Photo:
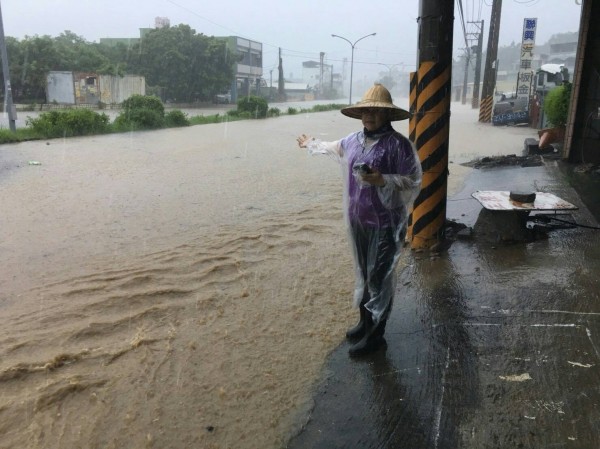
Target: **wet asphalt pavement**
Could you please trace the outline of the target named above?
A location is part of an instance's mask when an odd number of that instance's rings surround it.
[[[348,343],[343,343],[330,355],[322,381],[314,395],[314,408],[302,429],[291,441],[287,448],[361,448],[475,448],[571,448],[592,449],[600,447],[600,370],[599,231],[578,227],[569,229],[550,229],[547,236],[530,242],[500,243],[474,235],[469,239],[458,239],[438,256],[425,252],[411,252],[409,265],[400,272],[394,308],[386,332],[388,347],[360,360],[348,358]],[[546,161],[544,167],[517,167],[474,170],[468,177],[462,191],[448,199],[447,217],[473,228],[481,218],[482,206],[470,196],[475,190],[521,190],[550,192],[581,208],[570,215],[577,223],[597,227],[597,222],[567,182],[556,161]]]

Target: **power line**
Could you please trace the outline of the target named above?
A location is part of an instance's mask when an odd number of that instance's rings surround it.
[[[219,23],[213,21],[199,14],[195,11],[176,2],[172,0],[166,0],[167,2],[172,4],[175,6],[180,8],[201,19],[218,27],[228,31],[234,35],[250,40],[254,40],[256,39],[243,35],[245,34],[239,32]],[[299,53],[303,53],[309,57],[308,55],[318,54],[320,52],[313,52],[301,51],[290,49],[282,48],[281,46],[273,44],[266,42],[261,42],[261,45],[271,47],[277,49],[281,48],[286,51],[290,52]]]
[[[291,49],[267,42],[260,41],[263,47],[269,47],[275,50],[271,51],[263,51],[263,57],[277,52],[282,51],[281,55],[291,58],[304,59],[317,59],[320,51],[308,51]],[[169,3],[188,12],[193,15],[234,35],[250,40],[255,40],[255,38],[248,37],[241,33],[226,26],[216,22],[173,0],[165,0]],[[416,56],[417,52],[406,53],[381,50],[375,50],[362,48],[361,51],[365,52],[378,53],[397,56],[410,57]],[[370,65],[376,65],[380,62],[355,61],[355,64]],[[338,62],[344,62],[345,59],[328,58],[329,61]]]
[[[470,54],[469,45],[468,45],[466,28],[465,25],[464,15],[463,8],[462,0],[456,0],[458,4],[459,8],[461,21],[465,43],[465,45],[467,49],[467,53]]]
[[[530,6],[534,6],[535,4],[539,3],[540,0],[520,0],[522,1],[517,0],[513,0],[515,3],[522,4]]]
[[[172,4],[208,22],[214,25],[229,31],[236,35],[240,35],[236,31],[229,28],[225,26],[211,20],[186,7],[177,3],[172,0],[166,0],[167,2]]]

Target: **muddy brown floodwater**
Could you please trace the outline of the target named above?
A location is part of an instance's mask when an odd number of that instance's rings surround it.
[[[0,448],[258,448],[281,448],[307,416],[312,391],[328,355],[342,340],[344,331],[355,319],[350,305],[353,276],[341,205],[342,186],[339,168],[326,157],[311,157],[296,147],[295,136],[305,132],[331,141],[357,129],[358,122],[331,112],[160,131],[31,142],[0,147],[0,214],[2,268],[0,276]],[[456,174],[468,168],[451,167],[451,181],[458,182]],[[471,159],[464,148],[457,159]],[[406,121],[397,128],[406,133]]]

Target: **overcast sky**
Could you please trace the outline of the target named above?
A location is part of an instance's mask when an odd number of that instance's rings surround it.
[[[282,50],[285,77],[301,77],[301,62],[308,60],[319,61],[319,52],[324,52],[327,64],[333,64],[335,73],[342,70],[342,60],[351,58],[351,44],[330,34],[338,34],[353,42],[370,33],[378,34],[356,43],[354,54],[354,79],[402,65],[409,70],[414,70],[417,45],[417,21],[419,0],[393,0],[373,2],[362,0],[218,0],[210,1],[188,0],[0,0],[5,31],[5,35],[21,39],[25,36],[42,35],[57,36],[66,29],[91,41],[98,41],[103,37],[139,37],[139,28],[153,27],[155,17],[167,17],[172,25],[188,24],[199,33],[217,36],[237,35],[261,42],[263,46],[263,76],[268,79],[270,70],[277,68],[278,48]],[[520,41],[524,17],[538,17],[536,43],[543,44],[555,33],[578,30],[581,6],[576,3],[581,0],[504,0],[500,30],[500,46]],[[462,0],[465,21],[485,20],[484,50],[487,45],[492,0]],[[455,5],[455,31],[454,36],[455,56],[465,47],[459,7]]]

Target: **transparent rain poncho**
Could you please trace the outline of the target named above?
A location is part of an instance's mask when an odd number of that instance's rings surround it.
[[[367,138],[362,131],[354,133],[341,140],[330,142],[313,139],[305,143],[310,154],[324,154],[333,158],[341,164],[344,181],[344,211],[354,259],[355,275],[354,307],[363,305],[371,313],[375,324],[387,318],[391,309],[396,283],[395,269],[404,243],[409,212],[413,202],[420,191],[422,175],[421,165],[414,146],[407,138],[392,130],[385,133]],[[361,163],[373,168],[382,174],[386,184],[380,187],[368,184],[361,179]]]

